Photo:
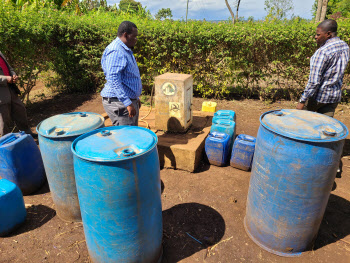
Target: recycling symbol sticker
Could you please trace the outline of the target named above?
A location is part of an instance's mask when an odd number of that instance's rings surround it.
[[[161,88],[164,95],[169,96],[171,96],[175,94],[176,92],[176,86],[173,84],[169,82],[165,82],[162,86]]]

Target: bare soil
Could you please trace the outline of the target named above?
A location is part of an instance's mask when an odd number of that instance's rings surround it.
[[[329,262],[346,263],[350,262],[350,144],[349,137],[344,148],[342,172],[337,176],[314,248],[297,258],[287,258],[274,255],[258,247],[246,234],[243,225],[250,173],[232,168],[211,166],[203,160],[197,173],[191,173],[179,170],[161,169],[162,191],[163,219],[164,230],[163,241],[164,254],[162,263],[175,262],[226,262]],[[37,193],[24,197],[25,203],[33,205],[27,209],[27,218],[25,223],[8,237],[0,238],[0,262],[90,262],[84,236],[82,223],[65,223],[57,217],[47,182]],[[28,107],[28,114],[33,131],[40,121],[57,114],[76,111],[104,112],[100,96],[96,94],[78,95],[58,95],[40,100]],[[241,101],[218,101],[218,109],[233,109],[237,115],[237,132],[256,136],[259,126],[259,116],[269,110],[281,108],[295,108],[296,103],[285,101],[269,104],[254,100],[243,100]],[[339,105],[335,117],[350,127],[350,108],[346,105]],[[200,110],[203,99],[194,98],[194,110]],[[199,240],[202,244],[189,237],[186,233]]]

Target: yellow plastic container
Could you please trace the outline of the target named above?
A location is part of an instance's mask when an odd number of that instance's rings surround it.
[[[205,100],[202,104],[202,111],[205,112],[216,112],[216,108],[217,104],[216,102],[206,101]]]

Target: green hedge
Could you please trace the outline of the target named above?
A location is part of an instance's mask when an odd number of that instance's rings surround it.
[[[294,99],[299,96],[307,81],[309,70],[309,59],[317,48],[314,39],[316,24],[296,19],[292,21],[273,21],[240,23],[233,25],[227,22],[215,23],[200,21],[191,21],[187,23],[180,21],[158,21],[125,14],[119,14],[111,12],[97,11],[80,16],[54,9],[26,10],[21,11],[0,2],[0,50],[7,55],[15,68],[25,75],[34,68],[39,71],[50,69],[56,73],[52,81],[55,86],[67,92],[87,92],[102,89],[104,81],[100,60],[104,48],[116,37],[118,25],[124,20],[131,20],[138,26],[139,32],[138,42],[134,52],[137,59],[146,93],[150,91],[155,76],[167,72],[173,72],[193,74],[195,83],[195,93],[200,96],[207,97],[228,98],[233,95],[248,97],[259,96],[263,99],[286,98]],[[345,42],[350,42],[350,20],[339,21],[339,35]],[[344,85],[349,86],[348,69]]]

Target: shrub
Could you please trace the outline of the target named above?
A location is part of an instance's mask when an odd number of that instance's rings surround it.
[[[68,92],[89,92],[101,89],[105,80],[100,64],[100,60],[104,49],[116,36],[118,25],[125,20],[133,21],[139,28],[138,42],[134,51],[140,70],[145,92],[150,93],[154,77],[165,72],[174,72],[194,75],[194,90],[196,95],[206,97],[227,98],[231,96],[254,97],[271,100],[281,97],[290,99],[294,99],[300,95],[307,81],[309,70],[309,59],[316,49],[314,35],[317,24],[298,19],[287,21],[241,22],[234,25],[225,22],[215,23],[203,21],[187,21],[153,20],[144,14],[140,16],[117,11],[94,10],[79,16],[71,12],[47,8],[36,10],[26,9],[19,11],[4,3],[0,3],[0,50],[8,56],[13,66],[24,76],[32,74],[33,68],[38,71],[50,69],[56,72],[57,77],[53,84],[62,90]],[[339,36],[348,43],[350,39],[350,21],[346,19],[339,22]],[[347,69],[344,86],[348,87],[349,81]]]

